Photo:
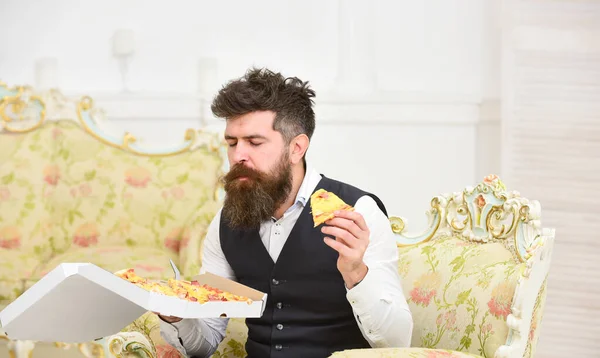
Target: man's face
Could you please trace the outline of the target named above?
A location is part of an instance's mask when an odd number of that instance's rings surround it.
[[[246,114],[237,118],[228,120],[225,131],[225,138],[229,146],[228,151],[228,156],[230,167],[241,162],[248,167],[263,172],[268,172],[273,170],[278,163],[279,157],[286,147],[284,139],[280,132],[274,130],[273,125],[275,118],[275,113],[270,111],[259,111]]]
[[[253,112],[238,118],[228,120],[225,132],[225,138],[229,146],[228,151],[228,157],[231,169],[223,179],[226,195],[222,214],[231,227],[239,229],[258,229],[262,222],[271,218],[278,207],[287,199],[292,187],[292,174],[289,150],[281,134],[273,129],[273,122],[276,115],[272,112]]]

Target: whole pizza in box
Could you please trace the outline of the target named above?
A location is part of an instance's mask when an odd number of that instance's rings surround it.
[[[249,304],[253,302],[250,298],[243,296],[233,294],[205,284],[200,284],[196,281],[169,279],[166,281],[154,281],[143,278],[136,274],[134,269],[130,268],[116,272],[115,275],[132,283],[148,291],[162,294],[168,296],[177,297],[192,302],[204,303],[212,301],[239,302],[245,302]]]

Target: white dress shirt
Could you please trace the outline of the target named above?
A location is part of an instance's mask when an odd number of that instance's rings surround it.
[[[347,298],[352,307],[358,325],[363,335],[372,347],[409,347],[411,341],[413,326],[412,316],[402,290],[398,268],[398,256],[396,243],[388,219],[370,196],[363,196],[355,204],[355,211],[362,214],[370,231],[370,242],[363,259],[368,268],[367,275],[358,285],[347,291]],[[224,338],[228,321],[227,317],[210,319],[185,319],[172,324],[160,321],[161,335],[166,341],[186,356],[201,357],[210,357]],[[309,168],[300,188],[295,202],[280,219],[273,219],[263,223],[259,231],[263,243],[275,263],[299,216],[321,179],[321,175],[313,169]],[[201,273],[209,272],[236,281],[236,277],[225,256],[220,245],[219,230],[221,211],[219,211],[209,226],[204,243]]]

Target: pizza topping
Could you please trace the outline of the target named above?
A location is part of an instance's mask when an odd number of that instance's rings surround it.
[[[335,217],[334,212],[339,211],[352,211],[355,209],[346,203],[334,193],[321,189],[319,189],[311,195],[310,201],[314,224],[315,227],[326,222]]]
[[[133,268],[116,272],[116,275],[148,291],[176,297],[192,302],[205,303],[209,301],[235,301],[246,302],[251,305],[252,301],[247,297],[236,295],[204,284],[200,285],[198,281],[190,281],[170,279],[166,282],[152,282],[137,275]]]
[[[330,196],[328,192],[322,191],[324,192],[319,193],[318,196],[319,198],[326,199],[330,197],[328,196]]]

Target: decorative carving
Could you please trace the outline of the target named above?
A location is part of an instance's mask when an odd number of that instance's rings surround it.
[[[56,89],[37,93],[30,86],[19,86],[10,88],[5,84],[0,82],[0,127],[8,132],[23,133],[35,130],[47,120],[74,120],[79,122],[85,131],[98,140],[106,144],[138,155],[149,156],[165,156],[176,155],[203,146],[214,152],[219,152],[225,141],[216,133],[211,133],[200,130],[187,129],[184,134],[183,143],[172,148],[165,148],[157,149],[139,147],[137,139],[132,133],[125,133],[120,140],[102,130],[102,125],[106,120],[106,116],[103,110],[95,107],[93,99],[87,95],[78,100],[69,99]]]
[[[520,262],[525,262],[527,251],[540,233],[540,207],[538,202],[521,198],[518,192],[508,192],[504,184],[497,175],[488,175],[481,183],[474,187],[467,187],[462,191],[435,197],[431,203],[431,208],[427,213],[429,220],[428,229],[418,236],[408,236],[404,234],[404,221],[396,217],[389,218],[399,246],[410,245],[426,242],[440,232],[457,234],[465,240],[476,242],[500,242],[508,248]]]
[[[82,126],[89,134],[105,144],[139,155],[152,156],[165,156],[176,155],[191,150],[195,145],[197,134],[195,130],[191,129],[186,130],[183,144],[172,149],[156,151],[142,149],[135,144],[137,140],[131,133],[125,133],[123,140],[120,143],[102,134],[93,114],[94,104],[92,98],[85,95],[77,105],[77,116]]]
[[[106,339],[108,347],[110,353],[116,357],[126,357],[133,356],[141,358],[156,358],[156,355],[152,346],[145,336],[138,332],[122,332],[109,337]]]
[[[25,86],[21,86],[13,88],[9,88],[4,84],[0,84],[0,124],[2,128],[10,132],[23,133],[31,131],[41,126],[45,119],[46,115],[46,110],[44,102],[39,96],[35,95],[30,87]]]
[[[34,346],[35,346],[33,341],[14,341],[10,339],[2,332],[0,332],[0,340],[4,340],[8,341],[7,346],[10,358],[31,358],[33,353]]]
[[[426,242],[433,238],[440,227],[447,203],[446,198],[439,196],[433,198],[431,202],[431,208],[426,213],[429,224],[427,229],[421,233],[414,236],[406,235],[403,233],[405,229],[405,222],[402,218],[396,217],[391,217],[390,220],[392,226],[392,230],[396,235],[397,246],[406,246]]]

